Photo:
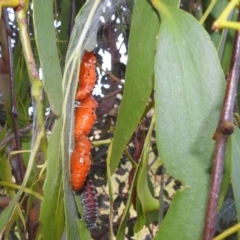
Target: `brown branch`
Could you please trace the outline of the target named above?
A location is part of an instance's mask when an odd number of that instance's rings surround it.
[[[6,29],[8,46],[9,63],[10,69],[10,89],[11,105],[11,109],[10,113],[12,117],[13,124],[15,135],[16,146],[16,150],[21,150],[21,145],[20,138],[18,134],[18,114],[16,104],[16,100],[14,87],[14,83],[13,58],[11,42],[11,38],[12,32],[9,23],[7,9],[3,9],[3,16]],[[25,172],[24,162],[23,161],[22,154],[18,152],[17,156],[20,175],[20,179],[16,179],[17,183],[20,184],[23,180]]]
[[[214,236],[216,224],[217,211],[217,207],[218,203],[221,184],[226,146],[228,138],[234,131],[233,118],[233,112],[236,94],[238,81],[240,73],[240,33],[236,31],[234,46],[233,50],[231,63],[230,72],[227,79],[227,84],[223,106],[221,116],[215,133],[213,138],[216,142],[214,155],[214,159],[211,178],[211,183],[206,214],[205,224],[204,229],[203,236],[203,240],[211,240]],[[240,12],[237,20],[240,21]]]
[[[8,46],[6,30],[3,18],[0,18],[0,43],[1,49],[0,66],[0,74],[9,74],[9,61]],[[5,99],[4,103],[6,101]]]

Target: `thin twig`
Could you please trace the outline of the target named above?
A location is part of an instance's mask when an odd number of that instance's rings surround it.
[[[12,118],[15,136],[16,146],[16,150],[21,150],[21,145],[18,128],[18,116],[16,104],[15,90],[14,83],[13,58],[11,42],[11,38],[12,32],[9,24],[8,13],[6,8],[4,9],[3,10],[3,16],[7,35],[8,49],[9,58],[10,74],[10,89],[11,105],[11,109],[10,114]],[[20,179],[16,179],[17,183],[21,184],[23,180],[25,172],[25,169],[22,154],[18,152],[17,156],[19,169],[20,175]]]
[[[0,148],[1,148],[7,144],[13,139],[14,139],[15,135],[16,134],[11,133],[13,134],[10,134],[7,136],[1,141],[0,142]],[[32,130],[33,125],[32,123],[28,125],[19,130],[18,133],[19,137],[25,136],[24,135],[24,133],[30,130],[31,128]]]
[[[206,217],[203,235],[203,240],[212,240],[215,232],[216,221],[217,213],[217,207],[218,203],[221,184],[224,162],[227,141],[229,136],[233,133],[234,129],[233,120],[233,113],[234,105],[236,94],[238,81],[240,73],[240,33],[236,31],[234,46],[232,56],[230,71],[227,81],[227,86],[223,106],[221,116],[219,121],[218,126],[214,135],[214,139],[216,142],[214,156],[214,160],[211,178],[211,183],[209,196],[207,208]],[[240,12],[237,20],[240,21]]]
[[[106,99],[107,99],[116,95],[123,92],[123,89],[118,89],[112,92],[107,94],[103,97],[97,101],[99,103]]]
[[[103,69],[101,65],[98,63],[97,62],[97,66],[107,75],[115,81],[122,85],[123,85],[123,82],[121,81],[122,80],[117,77],[112,73]]]

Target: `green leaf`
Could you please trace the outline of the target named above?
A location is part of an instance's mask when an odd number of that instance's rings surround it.
[[[162,0],[162,4],[163,3],[167,4],[171,6],[177,6],[175,7],[179,6],[180,2],[180,0]]]
[[[58,56],[58,52],[56,44],[56,36],[54,25],[48,23],[53,23],[53,5],[52,1],[47,0],[43,0],[39,1],[33,0],[33,13],[34,27],[38,51],[43,77],[43,86],[50,104],[50,107],[54,114],[59,115],[61,111],[62,103],[62,77],[60,65]]]
[[[146,0],[137,0],[135,3],[131,25],[131,29],[129,41],[129,48],[128,63],[126,73],[126,82],[124,86],[124,90],[123,99],[121,103],[114,136],[112,154],[110,158],[110,166],[111,174],[114,172],[118,165],[123,151],[143,114],[153,88],[153,70],[156,41],[156,37],[159,26],[159,19],[156,13],[152,10],[152,6]]]
[[[48,156],[47,163],[47,175],[44,186],[43,191],[44,195],[44,199],[41,206],[40,219],[43,229],[43,233],[44,239],[61,239],[63,231],[64,225],[64,211],[63,200],[62,177],[62,169],[60,145],[60,141],[59,141],[61,134],[62,123],[61,119],[55,121],[55,124],[49,140],[47,158]]]
[[[240,221],[240,187],[239,183],[240,179],[240,158],[239,160],[240,152],[240,145],[239,147],[240,139],[240,130],[237,128],[236,127],[232,136],[232,143],[233,141],[232,148],[232,174],[231,176],[235,202],[237,213],[237,217],[239,223]],[[238,236],[240,233],[239,231]]]
[[[159,12],[162,22],[158,38],[158,44],[156,56],[155,71],[155,94],[156,120],[157,143],[160,156],[166,168],[168,174],[181,181],[183,185],[183,189],[179,190],[174,197],[172,204],[155,238],[156,239],[177,239],[198,239],[201,237],[205,214],[206,203],[208,194],[213,154],[214,142],[211,138],[215,131],[219,119],[225,86],[224,77],[215,48],[209,36],[206,32],[192,16],[185,12],[176,8],[166,5],[158,1],[154,1],[155,6]]]

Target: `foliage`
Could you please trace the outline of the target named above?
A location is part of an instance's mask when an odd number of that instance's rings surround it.
[[[213,136],[218,124],[225,92],[225,76],[228,72],[231,60],[234,31],[224,30],[213,32],[211,26],[228,4],[227,0],[219,1],[211,5],[210,1],[197,2],[198,6],[182,1],[147,0],[123,1],[111,0],[112,5],[107,5],[107,1],[93,0],[75,2],[76,16],[69,14],[73,1],[53,1],[44,0],[30,2],[28,13],[16,10],[16,18],[19,29],[12,23],[11,28],[16,33],[12,37],[15,42],[13,49],[14,83],[16,104],[8,97],[2,98],[1,118],[4,122],[0,135],[0,177],[1,193],[0,238],[37,239],[60,239],[64,236],[68,239],[167,239],[201,239],[204,225],[209,190],[214,148]],[[98,80],[94,95],[99,104],[97,111],[98,119],[92,132],[93,149],[92,154],[92,165],[90,175],[96,188],[96,193],[99,209],[98,228],[90,230],[86,228],[83,218],[83,208],[79,196],[71,190],[69,163],[74,143],[73,138],[75,96],[81,58],[85,49],[94,50],[98,60],[97,68]],[[217,224],[216,235],[240,220],[239,187],[239,132],[237,128],[228,143],[218,210],[219,214]],[[21,147],[20,153],[24,161],[25,175],[21,177],[19,156],[15,150],[14,136],[20,137]],[[6,52],[7,44],[1,36],[1,65],[11,60]],[[237,216],[227,218],[223,213],[226,201],[230,203]],[[209,6],[214,6],[202,27],[200,7],[206,13]],[[9,68],[0,67],[0,80],[7,78],[9,83]],[[29,35],[24,35],[25,28],[21,21],[25,15],[29,21]],[[37,73],[32,73],[33,60],[37,65],[37,71],[41,69],[41,82]],[[105,67],[107,55],[111,55],[110,70]],[[223,230],[220,224],[222,219],[230,222]],[[16,132],[13,119],[17,120],[20,130]],[[72,29],[68,27],[74,16],[76,21]],[[17,110],[17,117],[10,113],[14,106]],[[120,58],[128,56],[127,66]],[[229,192],[233,192],[235,200],[230,201]],[[235,22],[237,11],[233,11],[232,17]],[[30,106],[33,110],[33,114],[28,115]],[[237,112],[234,118],[239,119]]]

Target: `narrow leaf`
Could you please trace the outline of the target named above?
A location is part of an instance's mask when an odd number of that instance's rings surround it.
[[[40,219],[41,223],[42,223],[44,239],[60,239],[62,235],[64,226],[63,190],[62,181],[62,166],[61,159],[60,142],[59,140],[61,135],[62,121],[60,120],[56,120],[53,130],[49,139],[48,151],[47,156],[48,157],[47,164],[47,175],[43,189],[44,199],[41,206]]]
[[[151,193],[149,188],[148,165],[149,154],[151,139],[153,129],[155,122],[155,115],[154,115],[146,138],[144,146],[142,155],[139,163],[141,166],[138,178],[137,185],[137,189],[138,203],[138,211],[137,209],[138,216],[138,220],[135,226],[134,225],[134,229],[137,233],[142,228],[145,223],[146,219],[146,215],[151,212],[155,211],[159,209],[159,201],[153,197]]]
[[[159,201],[155,198],[152,195],[149,188],[149,184],[148,167],[148,154],[147,152],[147,156],[143,156],[143,161],[140,173],[139,172],[139,176],[137,186],[137,191],[138,197],[141,203],[144,215],[145,214],[147,214],[151,212],[155,211],[159,209]]]
[[[62,78],[60,64],[58,56],[58,52],[56,44],[56,35],[53,23],[54,22],[53,15],[53,5],[52,1],[45,0],[37,1],[33,0],[33,12],[34,28],[35,32],[39,58],[43,75],[43,86],[49,101],[51,110],[57,115],[59,115],[61,111],[62,103],[62,84],[61,86]]]
[[[152,6],[146,0],[137,0],[135,3],[131,25],[131,29],[129,41],[129,48],[128,63],[126,73],[126,82],[124,86],[124,93],[119,112],[113,143],[112,155],[111,156],[110,161],[111,175],[118,166],[123,151],[135,129],[143,114],[148,100],[153,88],[153,70],[156,40],[157,32],[159,28],[159,19],[156,13],[152,10]]]

